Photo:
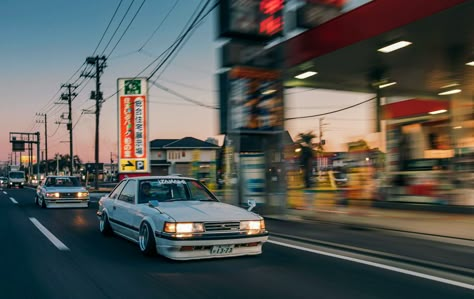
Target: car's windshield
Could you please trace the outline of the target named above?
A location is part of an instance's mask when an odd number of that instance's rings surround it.
[[[141,180],[139,186],[139,203],[146,203],[151,200],[157,200],[161,202],[170,201],[217,201],[216,197],[211,193],[199,182],[194,180],[178,179],[154,179],[152,180]]]
[[[45,185],[49,187],[49,186],[54,187],[80,187],[81,185],[77,177],[51,177],[46,180]]]
[[[15,179],[21,179],[25,178],[25,173],[23,172],[17,171],[19,172],[11,172],[9,173],[9,177]]]

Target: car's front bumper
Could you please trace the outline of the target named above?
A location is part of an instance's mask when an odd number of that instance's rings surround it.
[[[63,208],[84,207],[88,207],[89,205],[89,199],[55,199],[53,200],[49,199],[45,199],[45,202],[48,208]]]
[[[206,236],[189,239],[168,238],[165,236],[158,234],[156,236],[156,246],[158,253],[171,259],[180,260],[187,260],[212,258],[229,257],[247,255],[257,255],[262,253],[262,245],[268,240],[268,231],[257,235],[244,235],[232,236],[208,237]],[[221,246],[219,245],[232,246],[232,251],[228,253],[215,254],[210,251],[215,246]]]

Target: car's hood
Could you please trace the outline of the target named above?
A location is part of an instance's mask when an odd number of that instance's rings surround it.
[[[174,202],[166,202],[160,203],[158,209],[172,217],[178,222],[186,222],[190,221],[197,222],[228,221],[251,220],[257,220],[261,218],[259,216],[242,208],[237,207],[232,205],[219,202],[193,201],[176,201]]]
[[[72,192],[70,193],[77,192],[86,192],[87,190],[83,187],[55,187],[51,186],[49,187],[45,187],[46,192],[63,192],[61,193],[68,192]]]

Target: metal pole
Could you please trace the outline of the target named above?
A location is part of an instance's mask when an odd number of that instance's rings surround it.
[[[40,149],[40,131],[36,132],[37,136],[37,143],[36,141],[37,147],[37,181],[39,185],[40,179],[40,165],[39,161]]]
[[[99,161],[99,131],[100,109],[101,108],[100,101],[100,69],[99,58],[98,55],[95,59],[96,73],[96,119],[95,142],[95,159],[94,184],[96,191],[98,188],[98,177],[99,169],[98,165]]]
[[[69,112],[68,119],[69,135],[70,143],[69,141],[70,149],[70,174],[73,175],[74,173],[74,165],[73,146],[73,136],[72,117],[72,101],[71,84],[69,84],[68,87],[68,100]]]

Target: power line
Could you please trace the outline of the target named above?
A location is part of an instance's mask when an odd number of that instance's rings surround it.
[[[283,120],[290,120],[301,119],[317,117],[331,114],[346,110],[355,107],[373,100],[377,98],[375,97],[369,99],[353,105],[343,108],[329,112],[318,114],[305,116],[297,117],[286,118]]]
[[[120,7],[123,1],[124,0],[120,0],[120,1],[115,10],[104,32],[92,55],[93,56],[94,56],[100,45],[108,30]]]
[[[121,41],[128,30],[143,6],[146,1],[147,0],[143,0],[140,6],[137,10],[135,14],[132,18],[125,30],[123,32],[119,39],[115,45],[112,49],[111,52],[106,56],[108,57],[112,54],[120,42]]]
[[[132,6],[135,1],[136,0],[132,0],[132,1],[126,11],[121,20],[116,28],[114,32],[110,38],[107,44],[100,55],[100,56],[104,56],[104,54],[106,50],[112,41],[115,36],[115,35],[128,14]]]
[[[170,50],[183,40],[189,32],[190,30],[180,35],[167,49],[166,49],[157,57],[143,69],[134,77],[136,78],[146,71],[149,68],[157,61],[163,56],[167,54]],[[191,28],[192,29],[196,28],[202,24],[202,22],[209,14],[218,4],[218,1],[211,9],[194,24]],[[117,95],[120,90],[119,90],[108,96],[104,98],[103,97],[103,102],[105,102],[116,95]],[[195,14],[194,12],[193,15]]]
[[[219,108],[215,106],[213,106],[206,104],[200,102],[187,97],[179,93],[164,86],[160,84],[155,82],[151,82],[153,85],[165,91],[182,99],[186,101],[190,102],[199,106],[207,108],[212,109],[218,110]]]
[[[204,12],[211,0],[207,0],[199,12],[193,20],[189,26],[182,35],[182,38],[178,41],[165,58],[151,73],[148,77],[148,79],[151,79],[158,71],[170,58],[176,51],[180,51],[178,49],[183,42],[186,37],[195,27],[198,21],[200,21],[199,19]],[[207,16],[212,10],[213,9],[209,10],[207,14],[205,14],[201,20]]]
[[[175,0],[175,2],[163,19],[150,36],[137,51],[138,52],[142,51],[142,50],[150,41],[156,33],[161,27],[167,19],[171,13],[176,7],[180,0]]]

